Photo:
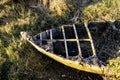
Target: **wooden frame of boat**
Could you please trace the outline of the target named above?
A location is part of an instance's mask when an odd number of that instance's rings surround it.
[[[101,64],[99,66],[99,64],[97,65],[89,63],[90,62],[86,60],[91,59],[95,59],[96,61],[97,62],[98,62],[98,58],[97,60],[96,56],[97,58],[95,48],[93,42],[89,29],[87,26],[87,24],[84,25],[84,27],[87,33],[88,37],[86,40],[86,38],[84,39],[80,39],[78,33],[76,32],[78,32],[76,28],[76,24],[72,24],[74,25],[64,25],[61,27],[60,27],[63,37],[63,39],[54,39],[53,36],[54,33],[53,33],[55,29],[51,29],[40,33],[32,37],[27,34],[28,33],[23,32],[21,33],[23,38],[25,38],[26,35],[27,39],[25,39],[37,49],[37,50],[51,58],[67,66],[71,67],[75,69],[84,71],[93,73],[100,74],[111,75],[112,73],[111,74],[110,69]],[[80,42],[90,42],[92,51],[92,55],[88,56],[90,57],[85,58],[81,55],[83,54],[81,48]],[[53,46],[54,48],[53,42],[57,42],[56,41],[64,42],[65,51],[65,55],[64,57],[59,54],[59,55],[54,53],[54,51]],[[72,56],[72,57],[76,57],[77,55],[77,59],[71,59],[71,56],[69,56],[68,43],[66,42],[75,42],[77,43],[78,53],[76,56]],[[65,27],[72,27],[75,35],[75,38],[69,38],[71,39],[66,38],[65,29]],[[53,43],[51,45],[46,48],[45,46],[49,44],[47,44],[43,46],[42,41],[47,41],[45,42],[50,41],[48,42]],[[46,34],[44,33],[48,33],[49,35],[49,39],[46,38]],[[38,38],[38,42],[36,41],[37,39],[36,37],[40,37]],[[50,49],[47,49],[48,48]]]

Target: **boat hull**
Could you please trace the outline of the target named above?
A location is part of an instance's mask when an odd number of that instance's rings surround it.
[[[51,58],[65,65],[75,69],[84,71],[98,74],[109,75],[110,75],[114,74],[109,71],[111,70],[106,67],[104,66],[98,67],[100,66],[86,64],[85,63],[81,64],[76,61],[73,61],[59,56],[52,53],[48,52],[37,45],[33,42],[29,40],[27,41],[34,46],[38,51],[45,55],[46,55]]]

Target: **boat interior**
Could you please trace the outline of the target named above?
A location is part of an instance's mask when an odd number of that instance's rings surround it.
[[[47,30],[43,32],[41,32],[41,33],[34,36],[34,39],[37,45],[38,45],[46,50],[51,52],[57,55],[59,55],[65,58],[67,58],[80,55],[84,58],[87,58],[93,55],[94,53],[95,55],[95,51],[92,50],[95,50],[91,47],[95,47],[90,44],[94,44],[92,42],[91,35],[89,35],[84,24],[80,23],[81,24],[67,25],[63,25],[62,27],[50,29],[51,30]]]
[[[34,43],[47,51],[51,52],[51,53],[62,57],[65,58],[72,60],[75,60],[72,58],[80,57],[84,59],[86,59],[90,57],[96,56],[102,61],[106,63],[110,55],[108,55],[107,52],[104,52],[105,47],[102,51],[101,48],[102,47],[108,44],[104,44],[106,37],[105,39],[107,33],[112,30],[111,29],[110,24],[107,22],[90,22],[87,26],[83,23],[79,23],[71,25],[64,25],[60,27],[50,29],[40,33],[34,36],[33,35],[33,39]],[[106,43],[110,44],[109,43],[111,42],[107,42],[106,40]],[[100,57],[101,55],[102,57],[102,58]],[[108,32],[106,31],[109,30]],[[105,32],[105,36],[104,34]],[[107,36],[109,36],[108,34]],[[101,50],[101,52],[99,51]]]

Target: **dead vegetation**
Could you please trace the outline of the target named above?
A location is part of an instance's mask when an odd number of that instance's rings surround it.
[[[88,22],[93,21],[99,21],[99,22],[103,21],[103,19],[108,21],[113,20],[117,20],[120,16],[120,4],[119,6],[120,1],[118,0],[84,0],[86,2],[81,2],[82,0],[31,0],[0,0],[0,79],[21,79],[19,80],[27,79],[38,79],[46,80],[50,79],[55,80],[61,80],[61,79],[65,80],[69,79],[70,80],[78,80],[85,79],[90,80],[94,79],[97,80],[102,79],[99,75],[78,71],[71,69],[51,60],[49,58],[42,55],[36,54],[34,53],[39,53],[33,47],[28,44],[24,42],[25,43],[20,46],[18,46],[20,41],[19,33],[23,30],[30,31],[34,34],[50,28],[53,27],[51,26],[56,27],[63,24],[71,23],[70,21],[74,16],[74,15],[78,9],[83,10],[78,17],[79,22],[83,21]],[[99,59],[106,63],[109,63],[108,66],[113,67],[113,72],[117,72],[117,76],[113,78],[112,76],[112,79],[119,79],[120,71],[119,66],[119,62],[120,48],[119,31],[114,31],[116,30],[111,29],[111,27],[107,28],[105,27],[109,24],[105,23],[104,24],[100,24],[104,27],[100,27],[100,32],[99,29],[94,29],[91,31],[92,33]],[[115,22],[117,28],[119,28],[119,23]],[[98,25],[93,24],[90,26],[96,26]],[[82,9],[81,6],[85,6]],[[111,79],[110,78],[107,77],[107,79]],[[99,57],[102,56],[104,57]],[[110,60],[109,62],[107,61]]]

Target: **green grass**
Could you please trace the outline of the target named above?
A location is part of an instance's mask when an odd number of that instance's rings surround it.
[[[120,12],[120,3],[119,5],[120,1],[118,0],[113,0],[115,1],[109,0],[103,0],[99,3],[97,3],[89,6],[84,9],[83,12],[84,17],[82,18],[86,21],[98,21],[111,20],[115,20],[120,18],[120,14],[119,16]]]
[[[54,80],[55,79],[56,79],[55,75],[51,77],[52,74],[48,74],[45,68],[46,68],[47,64],[49,64],[51,61],[48,60],[44,58],[44,59],[38,54],[35,53],[39,53],[29,44],[25,42],[22,42],[24,44],[20,45],[20,42],[21,44],[20,35],[20,31],[24,31],[22,30],[33,32],[31,33],[35,34],[46,29],[51,28],[49,27],[59,25],[63,23],[63,21],[66,21],[65,15],[62,15],[61,16],[62,12],[59,13],[59,14],[54,11],[51,12],[53,12],[52,14],[46,9],[45,11],[41,11],[41,10],[28,7],[25,7],[26,4],[22,0],[21,2],[16,4],[10,1],[6,2],[2,1],[0,1],[2,5],[0,5],[0,44],[0,79],[5,80],[16,80],[37,79],[41,79],[45,80],[50,78]],[[61,10],[59,6],[58,6],[60,11],[62,11]],[[65,14],[65,11],[64,13]]]
[[[46,66],[51,63],[50,62],[48,59],[42,57],[41,55],[35,53],[39,53],[31,45],[26,42],[22,42],[24,43],[20,46],[21,41],[20,40],[20,31],[26,30],[24,31],[29,31],[34,34],[35,34],[44,30],[47,29],[51,28],[53,26],[55,27],[60,25],[68,23],[71,18],[72,15],[73,17],[74,9],[75,9],[79,7],[80,6],[79,4],[76,8],[76,2],[73,0],[63,0],[58,0],[57,4],[52,2],[49,7],[50,8],[43,8],[43,10],[41,10],[38,8],[33,8],[26,6],[27,4],[25,3],[30,3],[34,4],[36,3],[32,1],[28,2],[25,2],[25,0],[22,0],[18,3],[13,3],[12,0],[0,0],[0,80],[17,80],[36,79],[34,80],[40,79],[47,80],[50,78],[53,80],[57,80],[57,78],[54,73],[48,74],[49,70],[46,69]],[[120,1],[118,0],[100,0],[100,2],[86,6],[83,10],[83,12],[79,18],[80,20],[89,21],[104,21],[100,18],[102,18],[106,20],[114,20],[120,18]],[[110,66],[114,67],[112,71],[117,72],[117,78],[120,79],[120,74],[115,68],[117,67],[119,70],[119,59],[113,59],[115,60],[110,62]]]
[[[118,79],[119,80],[120,78],[120,64],[119,60],[120,62],[120,57],[118,57],[118,58],[110,60],[110,64],[109,62],[108,66],[112,67],[111,71],[115,74],[117,75],[114,77],[109,78],[112,80],[114,79]]]

